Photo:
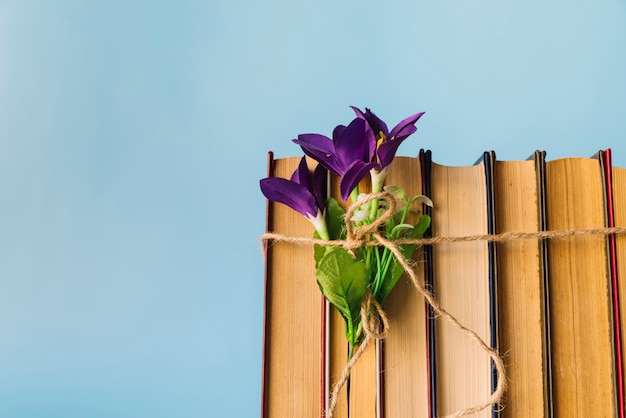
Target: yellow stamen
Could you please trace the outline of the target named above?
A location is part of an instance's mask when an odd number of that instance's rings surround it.
[[[378,149],[381,144],[386,140],[386,137],[382,131],[379,131],[379,138],[376,143],[376,149]],[[380,160],[378,157],[378,155],[376,155],[376,161],[379,165],[380,164]]]
[[[378,148],[386,139],[386,138],[383,132],[381,131],[379,131],[379,138],[376,143],[376,148]]]

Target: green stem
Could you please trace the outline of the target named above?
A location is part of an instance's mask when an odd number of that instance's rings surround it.
[[[383,277],[385,277],[388,270],[393,259],[393,253],[386,248],[383,254],[383,257],[384,263],[382,268],[383,272]]]
[[[375,199],[370,202],[371,204],[369,216],[369,218],[372,222],[376,219],[378,212],[379,203],[379,199]]]
[[[382,279],[381,274],[381,265],[380,248],[376,247],[374,250],[376,255],[376,274],[374,278],[373,285],[373,296],[376,297],[380,288]]]
[[[402,216],[400,222],[400,224],[403,224],[405,221],[408,211],[410,205],[406,203],[402,211]],[[398,237],[393,237],[396,238]]]
[[[366,247],[366,248],[361,250],[365,251],[364,260],[365,264],[368,268],[369,270],[368,275],[369,273],[369,277],[371,277],[371,265],[372,253],[373,247]]]
[[[360,320],[356,330],[355,340],[354,338],[355,343],[359,341],[363,333],[363,325],[361,321]]]
[[[384,183],[387,173],[387,167],[379,171],[374,169],[370,170],[370,175],[372,187],[372,193],[377,193],[383,190]],[[379,201],[378,199],[374,199],[371,203],[370,213],[369,216],[370,220],[373,221],[377,218],[378,211]]]
[[[376,259],[377,263],[376,270],[376,274],[375,278],[373,282],[372,295],[378,300],[379,293],[382,286],[385,275],[387,270],[384,266],[389,263],[385,263],[385,252],[389,251],[383,248],[383,253],[382,258],[380,252],[380,247],[375,249],[377,255]]]
[[[349,361],[352,357],[354,352],[355,346],[355,337],[354,326],[352,322],[353,321],[347,321],[348,332],[347,333],[349,348],[348,359]]]
[[[352,203],[356,203],[357,202],[359,193],[358,186],[354,188],[350,194],[350,199]]]
[[[385,247],[383,250],[382,257],[377,258],[377,272],[373,289],[373,295],[377,298],[382,287],[384,278],[385,278],[392,261],[393,261],[393,254],[390,250]],[[405,222],[409,207],[409,204],[406,204],[402,210],[402,215],[399,223],[401,224]],[[397,239],[399,236],[393,236],[392,239]]]

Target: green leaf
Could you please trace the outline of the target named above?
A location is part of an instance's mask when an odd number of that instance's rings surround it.
[[[413,225],[407,224],[401,224],[394,226],[390,234],[392,236],[402,231],[403,230],[409,229],[413,229],[414,227]]]
[[[326,252],[329,247],[327,246],[319,245],[315,244],[317,245],[314,245],[314,258],[316,267],[316,269],[319,264],[320,260],[322,259]],[[320,238],[318,237],[316,232],[315,237],[316,238]]]
[[[387,192],[391,194],[396,198],[401,201],[405,201],[406,194],[404,190],[399,186],[395,185],[388,185],[383,188],[386,192]]]
[[[419,202],[424,204],[430,207],[433,207],[433,203],[431,199],[426,196],[422,195],[416,195],[416,196],[412,198],[409,202],[410,203]]]
[[[314,258],[316,267],[316,269],[319,262],[327,251],[328,246],[315,244],[314,247]],[[315,239],[319,239],[321,238],[318,232],[319,231],[315,231],[313,235]]]
[[[345,226],[344,219],[345,211],[333,197],[327,199],[326,204],[326,221],[330,239],[333,240],[338,240],[345,239]],[[314,258],[317,266],[330,247],[319,245],[314,245]],[[313,234],[315,238],[319,239],[320,237],[317,231]]]
[[[327,199],[326,204],[326,220],[330,238],[333,240],[344,239],[346,234],[345,227],[345,210],[338,204],[337,200],[332,197]]]
[[[393,289],[404,272],[402,265],[394,258],[391,268],[387,271],[379,292],[377,299],[382,306],[385,301]],[[404,245],[401,251],[405,259],[410,259],[412,256],[415,249],[415,245]]]
[[[353,346],[355,342],[355,332],[360,322],[360,310],[362,301],[368,286],[367,270],[363,261],[355,258],[342,247],[326,247],[325,253],[317,264],[317,281],[321,291],[329,302],[338,309],[346,321],[347,339]]]
[[[384,279],[376,299],[383,305],[386,299],[393,289],[404,272],[404,268],[402,267],[401,263],[394,259],[392,268],[387,272]],[[413,229],[411,229],[405,238],[416,239],[422,238],[425,232],[430,225],[431,219],[429,215],[422,215]],[[401,247],[401,252],[405,259],[409,261],[412,258],[416,248],[416,245],[412,244],[410,245],[405,245]]]
[[[413,238],[417,239],[422,238],[424,234],[429,227],[431,223],[431,219],[429,215],[422,215],[415,226],[411,234],[411,238]]]

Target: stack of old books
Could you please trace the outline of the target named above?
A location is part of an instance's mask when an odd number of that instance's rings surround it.
[[[500,161],[493,152],[486,152],[475,165],[456,167],[433,163],[430,151],[422,151],[417,158],[397,157],[390,167],[387,182],[402,185],[410,195],[422,194],[432,198],[434,208],[425,208],[433,218],[429,234],[434,237],[455,237],[522,232],[530,235],[498,241],[474,240],[426,245],[415,258],[415,271],[443,308],[499,352],[506,365],[508,388],[501,402],[474,415],[485,417],[624,417],[623,357],[621,330],[626,308],[626,235],[596,232],[626,225],[626,169],[612,166],[610,149],[589,158],[565,158],[546,161],[544,152],[536,152],[529,160]],[[466,335],[434,315],[410,281],[401,279],[384,306],[391,326],[386,339],[370,345],[353,368],[349,383],[342,388],[334,418],[443,417],[484,402],[494,390],[497,378],[489,357]],[[263,375],[261,416],[265,418],[288,417],[325,417],[332,388],[347,363],[347,354],[342,317],[325,303],[317,286],[311,246],[269,241],[265,245],[266,263]],[[267,203],[267,230],[287,236],[311,237],[314,229],[304,217],[281,204]],[[275,159],[270,152],[269,176],[290,177],[300,157]],[[565,231],[581,232],[553,238],[548,235]],[[338,196],[331,178],[330,193]]]

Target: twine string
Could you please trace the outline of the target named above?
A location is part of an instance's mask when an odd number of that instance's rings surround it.
[[[606,227],[602,228],[528,232],[513,231],[496,234],[490,234],[459,236],[447,236],[427,238],[411,239],[397,239],[393,241],[397,245],[413,244],[416,245],[432,245],[446,243],[457,243],[483,241],[490,242],[506,242],[524,239],[548,239],[552,240],[573,237],[595,235],[621,235],[626,233],[626,227]],[[263,241],[283,242],[298,245],[313,245],[339,246],[349,249],[367,246],[384,246],[376,240],[365,241],[351,240],[325,240],[313,238],[299,237],[289,236],[276,233],[265,233],[259,238]]]
[[[389,192],[381,192],[368,195],[363,199],[353,204],[346,209],[345,217],[346,239],[343,246],[346,250],[350,250],[362,247],[362,243],[370,241],[367,236],[373,232],[378,230],[380,226],[384,225],[396,212],[396,199]],[[354,229],[353,228],[351,220],[355,211],[368,203],[377,201],[382,200],[388,202],[386,210],[376,219],[370,224],[363,225]]]

